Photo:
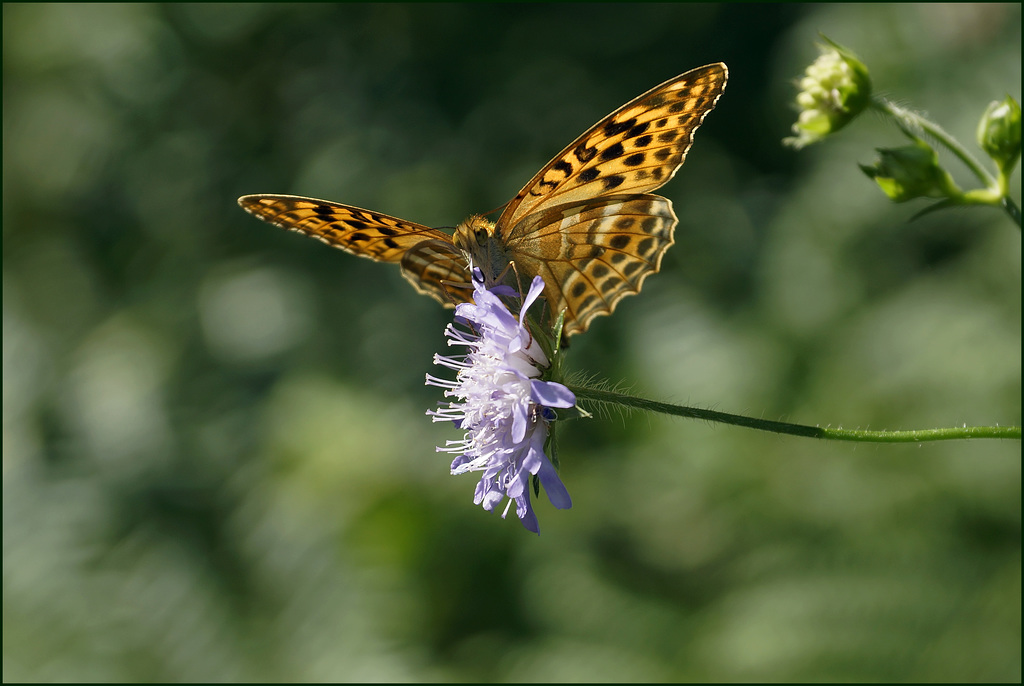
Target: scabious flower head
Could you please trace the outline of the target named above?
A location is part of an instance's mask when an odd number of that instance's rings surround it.
[[[563,509],[571,507],[571,499],[544,450],[555,408],[569,408],[575,405],[575,395],[560,383],[541,380],[542,372],[550,366],[547,356],[525,324],[526,311],[543,291],[544,281],[536,276],[516,318],[498,295],[516,295],[512,289],[504,286],[487,289],[478,270],[474,270],[474,302],[456,306],[456,323],[445,328],[449,344],[468,348],[466,355],[434,356],[434,363],[458,371],[454,381],[427,375],[426,384],[446,388],[445,396],[458,399],[429,412],[434,421],[452,421],[466,432],[463,439],[449,442],[437,451],[457,454],[451,466],[452,475],[479,470],[482,474],[473,500],[490,512],[508,496],[503,518],[514,501],[521,523],[532,532],[539,533],[539,526],[530,499],[530,475],[536,475],[554,506]]]
[[[868,106],[871,94],[871,82],[866,66],[848,51],[829,41],[830,46],[821,46],[822,53],[807,69],[799,84],[801,90],[796,97],[800,112],[792,130],[797,136],[785,139],[784,143],[798,149],[818,141],[846,125]]]

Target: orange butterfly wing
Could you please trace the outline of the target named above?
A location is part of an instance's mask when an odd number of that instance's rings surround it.
[[[446,305],[469,299],[471,295],[470,280],[464,256],[453,244],[449,235],[441,231],[381,213],[328,201],[298,196],[257,194],[242,196],[238,201],[241,207],[258,218],[285,229],[298,232],[355,255],[383,262],[400,263],[404,277],[420,292],[431,296]]]
[[[669,200],[649,193],[668,182],[684,162],[695,132],[722,95],[729,75],[725,64],[715,63],[689,71],[654,88],[617,109],[570,144],[530,180],[505,209],[495,225],[495,236],[506,245],[508,255],[525,274],[541,274],[546,281],[545,296],[553,315],[565,309],[565,335],[584,332],[594,316],[610,314],[624,296],[639,293],[645,278],[659,270],[662,256],[673,243],[676,218]]]

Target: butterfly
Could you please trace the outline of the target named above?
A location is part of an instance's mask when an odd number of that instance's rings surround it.
[[[513,265],[520,277],[541,276],[545,283],[544,296],[553,317],[564,310],[563,337],[585,332],[594,316],[610,314],[624,296],[639,293],[646,277],[658,271],[665,251],[672,245],[677,218],[668,199],[649,193],[668,182],[684,162],[695,132],[722,95],[729,75],[725,63],[715,63],[688,71],[631,100],[591,127],[550,161],[505,206],[496,222],[475,214],[457,225],[453,234],[374,211],[333,202],[297,196],[257,194],[239,197],[241,207],[262,220],[312,237],[353,254],[383,262],[399,263],[403,275],[416,289],[450,307],[472,298],[470,263],[494,282]]]

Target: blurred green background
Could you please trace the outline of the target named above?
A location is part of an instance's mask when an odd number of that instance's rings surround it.
[[[475,476],[453,477],[434,447],[459,433],[424,416],[442,395],[422,382],[450,314],[412,290],[397,272],[258,222],[234,204],[243,193],[292,193],[332,199],[444,227],[504,203],[559,149],[620,104],[682,71],[721,59],[730,67],[730,85],[676,178],[664,188],[681,219],[660,274],[572,343],[568,365],[659,399],[802,423],[880,429],[1021,423],[1021,234],[1002,213],[988,209],[946,211],[908,222],[924,204],[893,205],[855,166],[906,140],[879,118],[867,115],[825,143],[798,153],[780,146],[793,120],[794,81],[815,56],[819,30],[864,57],[878,90],[926,112],[973,150],[976,121],[990,100],[1021,96],[1021,5],[3,5],[3,675],[5,680],[216,681],[220,680],[351,681],[1021,680],[1020,443],[1015,441],[883,446],[832,444],[655,416],[610,416],[572,423],[560,435],[562,474],[575,506],[558,512],[540,498],[541,537],[472,504]]]

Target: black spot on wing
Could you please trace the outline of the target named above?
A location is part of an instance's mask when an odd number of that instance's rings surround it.
[[[598,152],[596,148],[590,148],[586,147],[585,143],[581,143],[574,149],[574,154],[579,161],[583,163],[589,162]]]
[[[650,123],[648,122],[643,122],[636,125],[630,129],[626,136],[627,139],[635,138],[646,132],[649,127]]]
[[[617,136],[633,128],[637,123],[636,118],[635,117],[619,122],[612,121],[605,125],[603,132],[606,136],[610,137]]]
[[[605,161],[616,159],[620,157],[624,154],[624,149],[622,143],[616,143],[601,152],[600,158]]]
[[[642,221],[641,226],[642,230],[647,233],[651,233],[655,231],[659,226],[659,222],[658,218],[652,216],[648,216]]]
[[[612,175],[601,179],[603,186],[603,190],[609,190],[620,186],[626,179],[621,175]]]

